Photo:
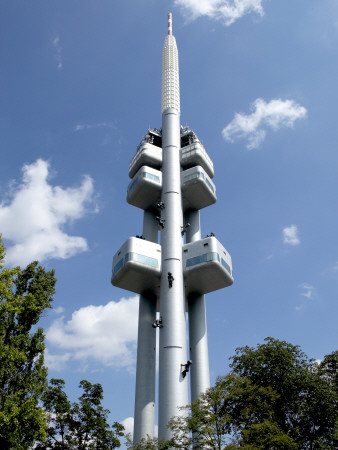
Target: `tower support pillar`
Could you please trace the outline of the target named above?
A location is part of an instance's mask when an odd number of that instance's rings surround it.
[[[136,383],[134,421],[134,442],[137,443],[148,435],[153,437],[155,429],[155,382],[156,348],[156,331],[152,326],[156,319],[156,299],[146,297],[141,294],[139,302],[139,314],[138,337]]]
[[[195,401],[198,397],[210,387],[209,359],[208,352],[207,327],[205,299],[205,295],[195,295],[188,299],[189,333],[190,359],[193,363],[190,368],[191,390],[191,402]],[[201,239],[200,218],[200,211],[192,211],[186,215],[186,220],[190,225],[186,231],[186,237],[187,243],[196,241]]]
[[[148,436],[154,437],[155,427],[155,387],[156,365],[156,330],[151,326],[155,323],[156,317],[156,297],[153,295],[140,295],[139,306],[138,337],[137,360],[135,401],[134,420],[134,442],[137,443]],[[158,237],[158,226],[154,214],[148,211],[144,211],[143,226],[143,237],[148,240],[157,243]]]

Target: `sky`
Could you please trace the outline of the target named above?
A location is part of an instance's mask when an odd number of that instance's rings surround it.
[[[7,265],[24,265],[37,259],[46,269],[55,269],[58,281],[52,310],[47,310],[40,323],[46,334],[46,361],[49,377],[64,378],[69,396],[75,400],[80,394],[78,384],[83,378],[104,387],[104,406],[110,410],[112,421],[122,421],[129,430],[133,421],[138,299],[134,294],[110,285],[112,257],[128,237],[142,234],[142,211],[127,204],[128,166],[147,128],[161,127],[161,52],[167,29],[167,12],[173,12],[173,29],[179,52],[182,124],[194,129],[214,163],[217,203],[201,212],[202,236],[212,231],[233,257],[234,286],[206,295],[211,382],[229,371],[229,360],[237,347],[261,343],[269,336],[299,345],[308,356],[318,360],[337,349],[338,281],[337,141],[338,67],[338,1],[332,0],[73,0],[0,1],[0,229],[7,247]]]

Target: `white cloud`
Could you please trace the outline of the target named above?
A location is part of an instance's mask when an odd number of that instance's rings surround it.
[[[127,417],[126,419],[122,420],[121,424],[124,426],[126,435],[127,434],[129,434],[130,438],[133,439],[134,423],[134,417]],[[154,434],[154,438],[158,437],[158,427],[159,426],[155,425]]]
[[[70,355],[72,360],[77,360],[82,364],[95,360],[106,366],[124,367],[130,370],[134,367],[136,355],[136,349],[138,322],[138,296],[123,298],[116,302],[112,301],[104,305],[96,306],[90,305],[74,311],[70,320],[65,322],[63,317],[55,320],[46,332],[47,344],[57,350],[58,354],[49,354],[55,369],[57,359],[60,354],[60,368],[70,359],[63,355]]]
[[[275,131],[282,127],[292,127],[295,121],[306,117],[307,113],[306,108],[291,100],[272,99],[270,102],[266,102],[262,99],[258,97],[251,106],[252,113],[247,115],[240,113],[236,113],[234,119],[223,129],[222,134],[225,139],[231,142],[239,138],[248,138],[247,150],[256,149],[265,140],[267,129],[271,129]]]
[[[52,42],[53,45],[55,50],[55,58],[57,63],[57,67],[59,70],[62,69],[63,64],[62,61],[61,49],[60,42],[60,37],[56,35]]]
[[[289,244],[295,246],[300,244],[300,240],[298,234],[298,229],[296,225],[290,225],[289,227],[285,227],[283,230],[283,242],[287,244]]]
[[[50,370],[54,370],[58,371],[63,369],[68,361],[71,359],[71,353],[53,354],[52,355],[49,351],[47,347],[45,350],[44,357],[45,364]]]
[[[79,236],[70,236],[63,231],[63,227],[68,223],[81,218],[88,212],[87,205],[92,204],[94,191],[93,180],[88,176],[84,176],[82,183],[79,187],[63,188],[59,186],[52,186],[47,182],[50,170],[48,162],[38,159],[35,163],[23,165],[23,171],[22,183],[13,187],[10,192],[8,201],[0,202],[0,229],[3,234],[4,238],[13,242],[14,246],[7,246],[7,252],[6,261],[10,264],[19,264],[23,265],[33,260],[41,261],[52,258],[58,258],[65,259],[88,249],[86,240]]]
[[[303,283],[298,287],[304,291],[299,294],[309,299],[312,299],[316,294],[316,289],[314,286],[310,285],[307,283]]]
[[[210,18],[219,20],[228,26],[248,13],[255,13],[261,16],[265,15],[262,5],[263,0],[175,0],[174,4],[182,8],[186,16],[191,19],[195,19],[201,16],[207,16]]]
[[[129,434],[131,439],[133,439],[134,420],[134,417],[128,417],[122,421],[121,424],[124,426],[125,430],[125,434]]]

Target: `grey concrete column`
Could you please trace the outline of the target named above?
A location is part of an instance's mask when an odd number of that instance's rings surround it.
[[[156,321],[156,297],[151,295],[145,296],[141,294],[139,302],[138,342],[137,355],[136,383],[135,398],[134,425],[134,443],[140,442],[142,438],[149,436],[153,437],[155,430],[155,387],[156,365],[156,329],[151,326]],[[143,237],[148,240],[156,243],[158,239],[158,225],[153,214],[148,211],[144,211],[143,232]]]
[[[144,211],[143,224],[143,238],[147,240],[156,243],[158,242],[158,223],[156,220],[156,215],[149,211]]]
[[[191,401],[195,401],[199,397],[201,393],[206,391],[210,386],[209,360],[208,353],[207,324],[206,318],[205,295],[191,297],[188,300],[189,335],[190,358],[193,362],[190,368],[191,392]],[[186,222],[191,223],[187,229],[186,234],[186,242],[188,243],[201,239],[200,220],[200,215],[199,211],[191,211],[186,217]]]
[[[163,181],[162,200],[165,206],[161,216],[164,221],[164,227],[161,233],[162,263],[162,270],[160,294],[160,311],[164,325],[160,330],[159,367],[159,438],[168,439],[172,436],[166,426],[171,417],[184,414],[178,407],[188,405],[188,390],[187,377],[182,377],[182,365],[187,363],[187,342],[186,329],[184,284],[182,266],[182,231],[183,221],[180,170],[180,132],[179,111],[173,108],[167,108],[162,115],[162,147],[163,153],[162,176]],[[174,278],[171,285],[168,279],[170,275]]]

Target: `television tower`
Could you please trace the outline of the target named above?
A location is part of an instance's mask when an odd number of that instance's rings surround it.
[[[201,239],[200,210],[216,202],[216,188],[211,179],[214,174],[213,163],[193,130],[180,126],[180,106],[178,52],[175,38],[172,34],[172,14],[168,14],[168,34],[165,39],[162,57],[162,128],[149,129],[143,138],[129,166],[130,183],[127,192],[127,202],[143,210],[143,235],[129,238],[113,257],[112,285],[140,294],[135,404],[134,425],[134,443],[148,436],[154,437],[155,421],[156,335],[156,329],[159,329],[159,374],[158,417],[159,438],[168,439],[172,436],[166,426],[171,417],[186,414],[178,408],[188,404],[188,372],[190,373],[191,389],[191,401],[196,400],[210,385],[205,302],[205,294],[231,285],[233,281],[231,257],[212,232]],[[186,312],[188,312],[189,336],[187,340]],[[158,230],[161,238],[158,244]],[[189,353],[186,347],[189,340]]]

